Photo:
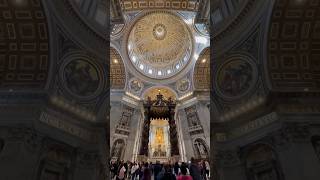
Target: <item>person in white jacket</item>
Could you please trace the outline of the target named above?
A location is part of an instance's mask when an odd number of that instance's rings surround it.
[[[134,163],[131,168],[131,180],[135,180],[137,168],[138,170],[139,168],[138,164]]]

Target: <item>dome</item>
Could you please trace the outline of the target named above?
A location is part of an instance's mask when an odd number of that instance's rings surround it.
[[[155,12],[150,12],[138,19],[132,28],[129,34],[127,48],[129,57],[132,63],[138,71],[150,78],[162,79],[172,77],[181,71],[189,61],[192,53],[192,38],[188,28],[184,21],[178,16],[168,12],[162,11],[157,11]]]

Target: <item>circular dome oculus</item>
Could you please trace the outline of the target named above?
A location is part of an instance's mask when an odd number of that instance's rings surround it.
[[[162,11],[158,11],[154,12],[149,12],[136,21],[131,30],[128,37],[128,42],[127,49],[130,60],[137,70],[146,76],[151,78],[162,79],[168,78],[173,76],[180,72],[189,62],[192,52],[193,41],[189,30],[183,19],[173,13]]]

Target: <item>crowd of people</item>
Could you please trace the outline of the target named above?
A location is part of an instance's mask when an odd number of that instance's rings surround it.
[[[192,160],[187,163],[183,162],[168,163],[160,164],[159,160],[155,164],[146,162],[142,162],[136,163],[137,162],[111,161],[110,164],[110,171],[112,180],[210,180],[210,167],[209,162],[205,160],[197,161],[193,158],[190,159]]]

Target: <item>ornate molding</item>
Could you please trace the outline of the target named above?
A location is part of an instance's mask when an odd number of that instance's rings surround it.
[[[42,112],[40,117],[39,121],[53,127],[63,131],[71,135],[75,136],[88,142],[95,143],[99,142],[98,141],[98,134],[85,129],[71,123],[66,120],[65,118],[61,117],[57,117],[46,112]]]
[[[239,156],[237,151],[233,150],[217,150],[215,157],[216,162],[218,167],[228,167],[237,165],[241,163]]]
[[[227,136],[229,137],[227,138],[235,138],[245,134],[247,134],[262,127],[266,126],[278,120],[279,118],[276,112],[273,112],[266,115],[249,122],[241,126],[230,131]]]
[[[120,3],[121,7],[123,11],[136,11],[148,9],[168,9],[190,11],[197,11],[199,6],[199,2],[192,0],[182,0],[184,1],[178,0],[180,1],[174,0],[146,0],[142,1],[134,0],[121,0]]]

